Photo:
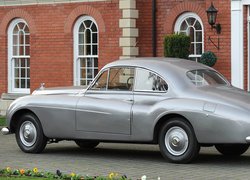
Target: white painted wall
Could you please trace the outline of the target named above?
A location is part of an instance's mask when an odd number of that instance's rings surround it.
[[[243,6],[242,1],[234,1],[232,0],[231,3],[231,81],[233,86],[243,89],[244,87],[244,61],[243,34]]]

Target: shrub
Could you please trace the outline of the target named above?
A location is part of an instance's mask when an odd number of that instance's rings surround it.
[[[190,53],[190,37],[184,34],[172,34],[170,35],[166,35],[164,38],[164,56],[167,57],[175,57],[188,59],[188,57]]]
[[[211,67],[214,66],[217,60],[217,59],[216,55],[212,52],[210,51],[206,51],[208,52],[204,52],[201,56],[201,59],[198,61],[201,63]]]

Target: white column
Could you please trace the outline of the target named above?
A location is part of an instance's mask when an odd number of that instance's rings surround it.
[[[244,59],[243,42],[244,44],[243,37],[243,8],[242,1],[231,1],[231,82],[233,86],[243,89],[244,87]]]

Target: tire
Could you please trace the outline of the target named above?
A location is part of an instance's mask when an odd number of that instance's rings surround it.
[[[246,152],[248,150],[249,146],[248,144],[222,144],[218,145],[215,145],[215,148],[222,154],[228,156],[239,156]]]
[[[93,149],[100,143],[98,141],[94,141],[80,140],[75,140],[75,142],[80,148],[87,149]]]
[[[200,150],[200,146],[198,142],[197,141],[195,134],[191,125],[182,118],[174,118],[164,124],[160,131],[158,140],[161,153],[165,159],[169,161],[169,162],[178,163],[189,163],[195,159],[198,155]]]
[[[18,122],[17,128],[15,132],[16,138],[17,143],[20,148],[23,152],[30,153],[39,153],[43,151],[47,143],[47,139],[44,135],[42,127],[40,122],[36,116],[32,114],[28,113],[30,114],[26,114],[22,115]]]

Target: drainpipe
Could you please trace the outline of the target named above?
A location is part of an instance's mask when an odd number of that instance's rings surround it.
[[[157,45],[156,41],[157,43],[156,38],[156,31],[157,33],[156,28],[156,0],[152,0],[152,45],[153,57],[156,57],[156,49]]]

